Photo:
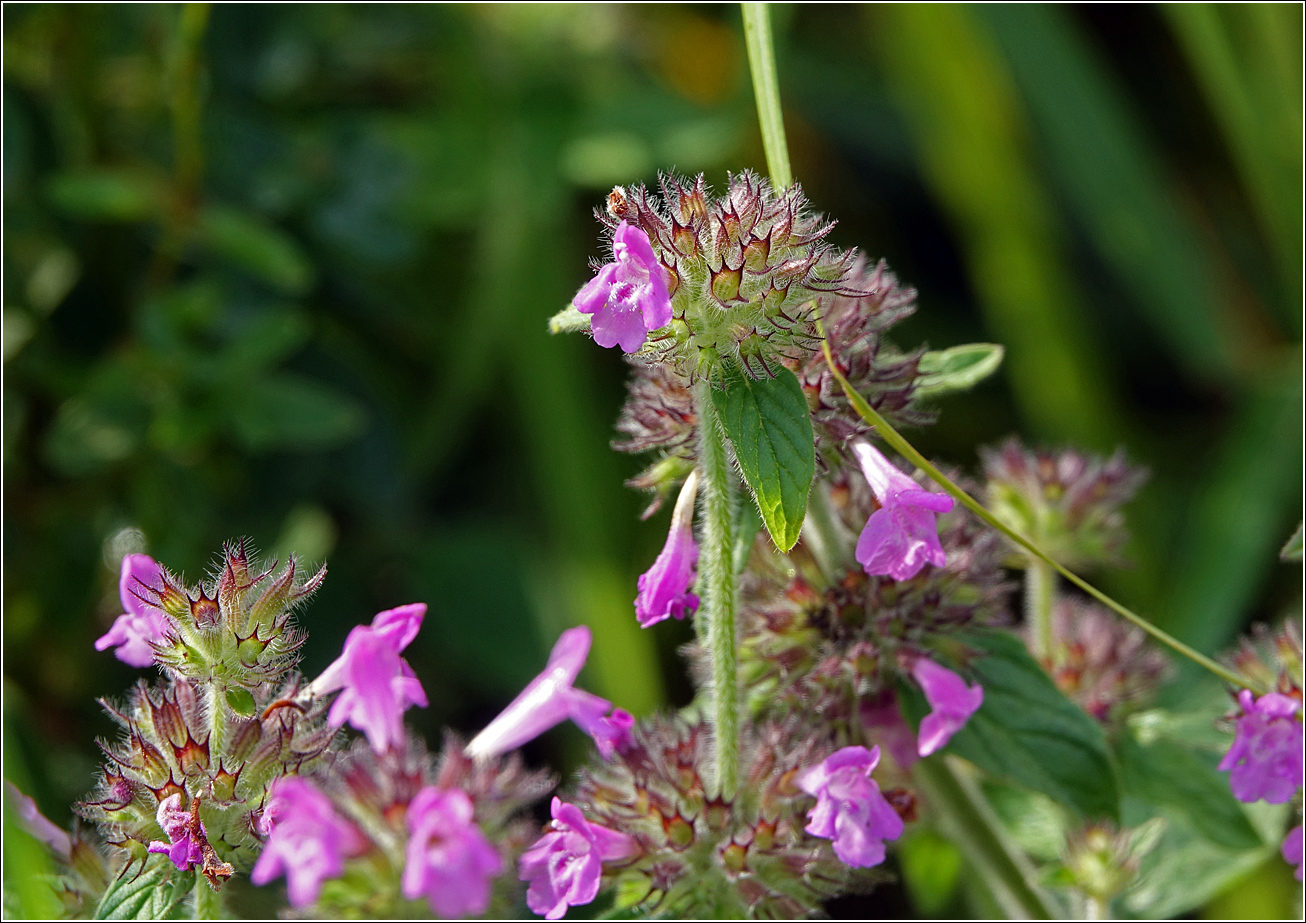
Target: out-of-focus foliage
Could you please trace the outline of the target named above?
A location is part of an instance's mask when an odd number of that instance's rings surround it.
[[[763,165],[737,14],[732,6],[8,6],[4,7],[4,769],[59,823],[92,783],[94,735],[111,733],[93,698],[122,691],[135,673],[91,645],[116,613],[116,566],[124,552],[145,551],[196,580],[223,539],[244,533],[265,550],[332,563],[311,617],[306,672],[325,666],[351,626],[390,606],[422,598],[432,612],[409,656],[433,703],[410,719],[431,737],[442,723],[472,732],[533,675],[560,628],[584,622],[595,630],[592,688],[637,713],[685,696],[672,653],[688,628],[640,634],[632,614],[635,578],[657,554],[666,513],[640,526],[641,497],[619,486],[637,462],[608,450],[626,371],[619,357],[577,337],[548,337],[545,323],[585,280],[598,228],[588,215],[613,183],[650,182],[660,167],[724,182],[724,170]],[[1013,432],[1105,452],[1121,444],[1154,475],[1131,512],[1133,571],[1106,577],[1111,588],[1203,651],[1223,647],[1251,620],[1275,618],[1300,599],[1300,570],[1275,565],[1275,552],[1301,516],[1301,16],[1298,7],[916,7],[778,8],[778,62],[796,173],[815,205],[840,219],[834,240],[883,258],[920,293],[920,310],[897,334],[904,346],[996,342],[1007,349],[1001,377],[950,402],[920,448],[972,468],[975,447]],[[959,890],[954,853],[925,837],[906,854],[902,912],[958,913]],[[6,881],[29,881],[41,857],[7,835]],[[44,914],[37,891],[6,887],[6,912]]]

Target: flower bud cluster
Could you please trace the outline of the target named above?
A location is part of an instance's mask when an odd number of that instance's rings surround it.
[[[671,323],[654,331],[640,353],[642,358],[673,365],[683,377],[713,376],[723,360],[743,369],[752,377],[770,376],[784,361],[799,361],[819,347],[814,320],[817,299],[831,292],[853,297],[863,294],[851,281],[854,253],[841,253],[823,241],[834,224],[811,212],[798,185],[777,194],[767,181],[748,171],[731,177],[725,195],[713,198],[701,174],[693,179],[661,176],[661,200],[642,187],[615,188],[608,198],[607,213],[598,216],[615,233],[623,222],[645,233],[663,270],[671,307]]]
[[[1100,605],[1073,596],[1061,595],[1054,601],[1052,612],[1053,649],[1048,669],[1060,690],[1101,723],[1117,728],[1129,713],[1145,705],[1169,673],[1167,660],[1140,629],[1123,621]]]
[[[474,760],[464,755],[463,741],[449,733],[438,756],[431,756],[420,741],[407,734],[402,743],[379,754],[362,739],[346,750],[329,753],[304,780],[313,785],[348,832],[341,866],[316,878],[311,899],[291,903],[314,916],[344,917],[435,913],[445,917],[484,914],[504,917],[521,898],[521,885],[509,871],[533,838],[537,827],[524,810],[552,790],[555,781],[545,772],[526,770],[518,753],[498,758]],[[343,838],[319,832],[307,840],[310,851],[321,853]],[[287,878],[294,889],[294,870],[287,870]]]
[[[732,801],[722,799],[710,773],[711,753],[708,727],[696,720],[651,717],[636,724],[632,744],[615,759],[582,769],[573,799],[590,823],[631,836],[635,844],[623,857],[603,864],[604,886],[615,886],[619,908],[661,916],[696,915],[711,907],[726,917],[802,917],[818,910],[823,900],[854,887],[865,887],[884,876],[877,870],[851,867],[836,856],[831,840],[806,833],[807,815],[815,806],[815,799],[798,785],[802,770],[819,765],[833,748],[809,727],[797,721],[758,723],[749,728],[742,755],[742,778],[738,796]]]
[[[980,449],[988,484],[986,491],[989,509],[1002,521],[1031,540],[1058,561],[1071,569],[1121,564],[1120,552],[1128,537],[1121,507],[1132,498],[1148,477],[1145,471],[1127,463],[1122,449],[1107,459],[1068,448],[1056,452],[1027,450],[1014,437],[996,448]]]
[[[923,347],[903,355],[883,337],[887,328],[915,312],[916,290],[902,287],[882,259],[872,269],[864,257],[858,257],[849,272],[848,285],[856,294],[830,293],[819,300],[819,310],[834,361],[853,388],[894,426],[931,424],[935,414],[919,409],[914,398]],[[817,445],[827,459],[835,456],[849,441],[869,436],[872,428],[856,414],[820,351],[807,356],[799,365],[798,374],[811,409]]]
[[[835,559],[843,562],[833,574],[824,573],[801,543],[786,556],[779,555],[763,536],[756,541],[742,584],[741,624],[741,673],[752,712],[761,716],[801,714],[833,732],[841,743],[863,743],[862,707],[893,686],[895,677],[908,671],[914,658],[927,655],[937,640],[967,626],[1005,623],[1012,586],[1002,570],[1002,540],[960,508],[938,515],[938,539],[947,558],[943,567],[925,566],[910,578],[897,580],[885,575],[870,575],[851,557],[856,531],[875,507],[872,493],[862,476],[846,470],[834,473],[828,495],[841,548]],[[708,667],[701,649],[692,645],[689,652],[700,677]]]
[[[242,542],[226,547],[217,580],[191,589],[155,564],[149,581],[137,580],[132,592],[147,608],[163,615],[162,631],[147,642],[166,677],[155,687],[139,681],[121,705],[101,700],[107,712],[123,728],[123,737],[115,743],[100,742],[107,759],[96,793],[76,807],[81,816],[97,824],[105,840],[133,859],[144,859],[148,852],[166,852],[180,868],[199,867],[215,887],[237,870],[249,870],[261,846],[255,824],[272,782],[283,775],[310,770],[330,745],[335,731],[326,725],[325,703],[301,698],[301,678],[291,672],[303,637],[290,624],[290,608],[320,586],[324,569],[304,582],[297,581],[294,560],[279,573],[252,568]]]

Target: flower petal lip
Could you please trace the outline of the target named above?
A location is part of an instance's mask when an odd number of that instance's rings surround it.
[[[598,344],[606,348],[618,345],[627,353],[637,352],[646,341],[647,334],[668,324],[672,317],[672,309],[661,264],[657,259],[647,235],[643,230],[622,221],[613,235],[613,262],[604,265],[573,299],[573,304],[580,313],[592,315],[591,333]]]
[[[96,650],[102,651],[110,647],[116,647],[115,656],[130,665],[140,668],[149,667],[154,661],[154,644],[162,643],[167,636],[170,624],[164,612],[146,600],[149,591],[157,591],[163,587],[162,569],[154,559],[144,554],[128,554],[122,559],[119,584],[120,599],[125,611],[115,621],[108,632],[95,641]]]
[[[950,496],[924,490],[895,466],[881,453],[867,442],[856,441],[851,448],[881,507],[872,513],[859,537],[855,555],[868,574],[889,576],[896,580],[905,580],[915,576],[928,563],[940,567],[946,565],[946,555],[939,541],[935,514],[950,511],[954,504]]]
[[[871,774],[880,759],[879,749],[850,746],[841,749],[799,775],[796,781],[800,789],[817,798],[817,804],[808,812],[809,822],[804,830],[810,835],[831,840],[836,857],[851,867],[870,867],[882,863],[886,857],[884,840],[897,838],[904,830],[902,819],[883,796]]]
[[[529,909],[552,920],[560,918],[568,907],[589,904],[598,893],[604,861],[618,861],[635,855],[639,848],[633,837],[588,821],[577,806],[562,801],[555,796],[551,803],[552,828],[521,856],[518,866],[520,880],[531,883],[526,897]]]
[[[468,794],[459,788],[443,789],[428,785],[421,789],[408,807],[405,821],[410,835],[402,879],[403,895],[410,900],[425,896],[433,911],[440,917],[453,918],[483,914],[489,906],[491,879],[503,871],[503,859],[474,821],[474,806]]]
[[[983,688],[979,685],[968,686],[960,676],[926,657],[919,657],[912,667],[912,674],[923,690],[933,711],[921,721],[918,740],[918,754],[924,758],[942,748],[967,722],[972,714],[979,709],[983,701]]]

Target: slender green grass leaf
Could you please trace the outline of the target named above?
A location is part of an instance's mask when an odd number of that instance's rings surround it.
[[[1038,127],[1051,165],[1063,191],[1106,262],[1133,291],[1134,301],[1190,372],[1204,378],[1231,372],[1231,353],[1225,331],[1217,324],[1211,264],[1195,232],[1182,215],[1148,133],[1108,71],[1060,7],[992,5],[976,6],[976,14],[987,24],[1006,57]]]
[[[312,285],[314,274],[313,266],[296,242],[280,230],[234,208],[214,206],[205,210],[200,217],[200,226],[204,241],[216,252],[286,295],[302,295]]]

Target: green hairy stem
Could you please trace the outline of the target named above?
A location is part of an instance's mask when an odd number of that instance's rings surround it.
[[[1053,648],[1052,611],[1055,596],[1057,576],[1052,567],[1040,560],[1029,560],[1025,573],[1025,594],[1026,620],[1032,644],[1032,652],[1039,660],[1052,661],[1054,654]]]
[[[711,654],[712,672],[712,715],[717,779],[723,798],[732,798],[737,790],[739,774],[739,707],[737,633],[737,590],[733,559],[734,489],[725,433],[712,400],[710,382],[704,378],[697,385],[696,400],[699,423],[699,459],[702,481],[701,485],[703,538],[700,548],[699,570],[703,601],[699,624],[706,627],[705,643]]]

